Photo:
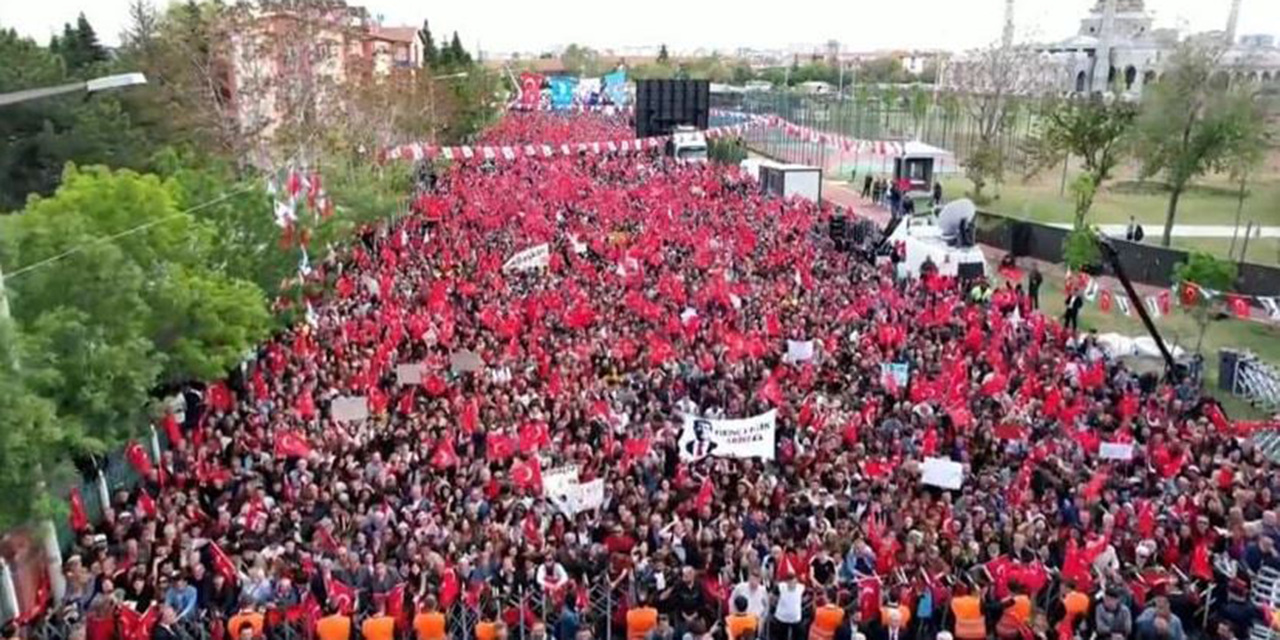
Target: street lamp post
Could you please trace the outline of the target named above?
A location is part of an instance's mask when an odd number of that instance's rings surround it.
[[[108,76],[50,87],[24,90],[10,93],[0,94],[0,106],[6,106],[39,99],[80,92],[92,93],[123,88],[131,86],[146,84],[145,74],[135,72]]]
[[[25,102],[79,92],[94,93],[146,84],[147,80],[144,74],[135,72],[107,76],[50,87],[25,90],[0,94],[0,107],[13,105]],[[4,283],[3,271],[0,267],[0,319],[7,319],[11,316]]]

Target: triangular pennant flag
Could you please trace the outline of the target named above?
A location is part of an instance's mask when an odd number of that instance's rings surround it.
[[[1162,314],[1158,298],[1155,296],[1147,296],[1144,300],[1145,305],[1148,313],[1152,319],[1156,319],[1160,318]]]
[[[1273,320],[1280,320],[1280,298],[1274,297],[1263,297],[1258,299],[1259,302],[1268,315]]]
[[[1094,302],[1100,290],[1100,286],[1097,280],[1089,276],[1084,292],[1085,299],[1089,302]]]
[[[1231,295],[1229,298],[1229,305],[1232,311],[1238,318],[1245,319],[1249,319],[1251,315],[1251,306],[1248,298],[1240,295]]]
[[[1121,313],[1125,316],[1130,316],[1132,311],[1129,299],[1126,295],[1121,295],[1116,298],[1117,305]]]
[[[1110,313],[1113,305],[1113,293],[1109,290],[1102,290],[1098,302],[1098,307],[1101,312],[1106,313]]]

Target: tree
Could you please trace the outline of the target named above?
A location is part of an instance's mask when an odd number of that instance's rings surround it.
[[[990,182],[1002,180],[1005,164],[1004,139],[1020,100],[1053,90],[1053,79],[1059,77],[1053,61],[1036,53],[1035,49],[1019,46],[991,46],[961,58],[948,67],[949,84],[963,97],[963,103],[976,125],[976,139],[974,148],[964,162],[966,175],[973,185],[972,197],[981,203],[984,189]]]
[[[657,59],[658,62],[664,64],[668,62],[670,58],[666,44],[661,44]]]
[[[1237,275],[1237,267],[1233,262],[1216,258],[1210,254],[1199,251],[1191,251],[1186,262],[1177,263],[1174,269],[1174,279],[1178,289],[1182,290],[1189,285],[1200,287],[1188,311],[1199,325],[1199,334],[1196,345],[1196,353],[1200,352],[1207,327],[1222,304],[1222,292],[1233,289]],[[1203,294],[1205,289],[1218,293],[1213,296]],[[1185,296],[1183,300],[1184,306],[1188,300]]]
[[[1258,166],[1262,164],[1272,143],[1273,133],[1268,127],[1266,116],[1244,113],[1233,117],[1240,123],[1240,127],[1232,138],[1225,153],[1224,163],[1227,173],[1237,185],[1237,205],[1234,227],[1239,230],[1244,203],[1249,194],[1248,186]],[[1231,102],[1236,108],[1248,110],[1263,109],[1257,101],[1241,99]],[[1234,254],[1236,239],[1234,234],[1228,254],[1229,257]],[[1239,261],[1244,262],[1245,258],[1242,252]]]
[[[123,35],[123,45],[132,49],[145,51],[153,47],[159,36],[159,16],[154,6],[147,0],[131,0],[129,7],[130,22]]]
[[[1222,90],[1214,81],[1218,68],[1219,51],[1185,43],[1173,54],[1168,72],[1147,92],[1137,126],[1139,155],[1142,159],[1142,174],[1144,178],[1162,174],[1170,192],[1162,241],[1163,246],[1170,246],[1179,200],[1193,179],[1212,171],[1227,169],[1233,150],[1245,145],[1245,139],[1260,136],[1263,129],[1258,121],[1263,117],[1252,93],[1244,90]]]
[[[101,446],[84,437],[80,423],[59,417],[54,403],[34,392],[26,383],[33,374],[31,367],[24,362],[20,367],[17,363],[24,358],[22,339],[12,321],[0,319],[0,489],[7,498],[0,504],[0,528],[7,529],[53,515],[57,502],[50,492],[50,487],[73,476],[66,453],[71,450],[100,450]]]
[[[49,48],[62,57],[69,73],[78,75],[91,65],[108,60],[107,52],[98,40],[96,33],[83,13],[79,13],[74,29],[70,24],[64,24],[62,37],[53,37]]]
[[[1136,107],[1130,102],[1119,100],[1108,100],[1096,95],[1091,97],[1063,100],[1052,106],[1043,116],[1041,132],[1028,142],[1026,151],[1030,161],[1028,175],[1033,175],[1049,167],[1065,162],[1068,156],[1079,157],[1088,180],[1073,188],[1076,194],[1076,202],[1074,228],[1083,228],[1096,194],[1109,179],[1127,151],[1127,145],[1137,113]]]
[[[565,71],[573,75],[582,76],[595,75],[598,65],[598,54],[593,49],[573,43],[567,46],[561,54],[560,59]]]
[[[470,56],[463,46],[457,31],[454,31],[452,39],[449,46],[449,54],[454,64],[461,65],[469,65],[472,61]]]
[[[109,441],[132,432],[147,411],[150,390],[161,380],[168,382],[210,377],[228,369],[268,333],[269,323],[265,300],[256,285],[209,270],[212,241],[210,228],[177,207],[179,186],[156,176],[96,167],[81,169],[70,166],[58,192],[48,198],[34,198],[21,214],[0,220],[0,259],[10,276],[6,280],[19,330],[36,346],[23,364],[46,373],[30,384],[36,392],[56,403],[60,414],[83,422],[92,434]]]
[[[429,27],[427,20],[424,20],[422,28],[418,35],[421,45],[423,60],[422,58],[423,67],[433,67],[437,64],[440,53],[438,51]]]

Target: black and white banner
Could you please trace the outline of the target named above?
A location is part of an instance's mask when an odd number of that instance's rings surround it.
[[[681,459],[688,461],[700,460],[706,457],[749,458],[774,459],[777,410],[772,410],[758,416],[742,419],[712,419],[688,415],[683,415],[683,426],[678,443]]]
[[[522,271],[548,267],[549,263],[549,246],[546,242],[516,253],[503,264],[503,271]]]

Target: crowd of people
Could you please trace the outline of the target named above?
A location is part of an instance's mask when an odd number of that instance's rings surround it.
[[[176,637],[195,624],[217,637],[274,637],[284,626],[323,638],[659,638],[843,638],[1242,638],[1271,614],[1246,599],[1251,582],[1277,568],[1276,466],[1232,433],[1220,410],[1192,384],[1139,375],[1108,359],[1091,334],[1064,330],[1008,282],[979,304],[948,278],[896,279],[891,265],[837,250],[827,234],[828,206],[769,197],[731,166],[677,163],[654,154],[587,153],[512,162],[455,161],[414,204],[419,213],[367,231],[309,276],[327,291],[310,301],[310,320],[281,333],[229,380],[212,384],[161,424],[171,444],[137,489],[115,495],[103,521],[82,530],[66,565],[67,593],[55,614],[91,640]],[[777,410],[773,458],[683,457],[678,447],[683,415],[744,419]],[[627,138],[625,124],[590,114],[567,118],[537,112],[511,114],[487,135],[487,143],[532,144]],[[604,479],[603,503],[572,513],[543,496],[542,474],[574,465],[582,482]],[[922,482],[921,466],[932,457],[963,463],[963,484],[952,491]],[[504,270],[512,255],[544,243],[550,248],[543,268]],[[350,398],[363,398],[368,417],[339,420]],[[789,340],[813,345],[810,358],[787,358]],[[419,381],[401,384],[405,365],[418,364]]]

